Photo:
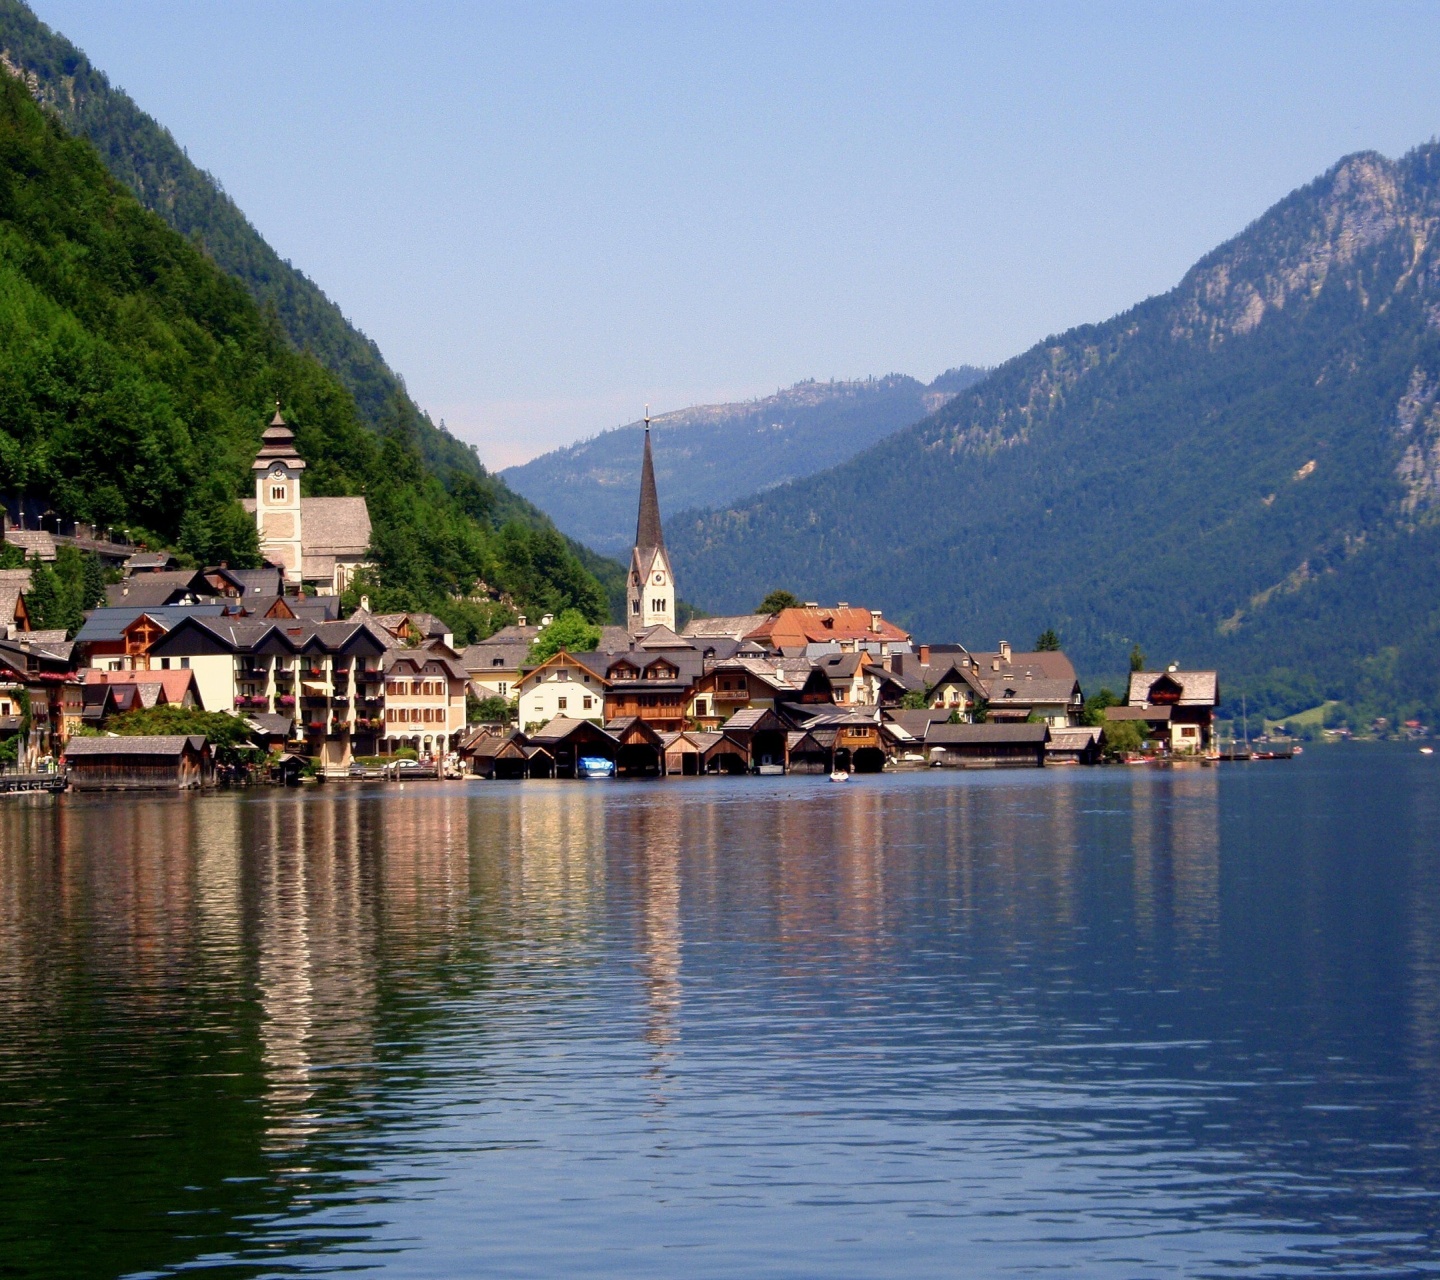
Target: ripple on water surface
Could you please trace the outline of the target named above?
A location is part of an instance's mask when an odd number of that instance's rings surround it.
[[[209,1269],[231,1276],[376,1268],[402,1275],[865,1276],[1072,1272],[1088,1275],[1421,1275],[1436,1269],[1440,1147],[1440,776],[1416,754],[1354,747],[1312,752],[1301,761],[1196,771],[1078,770],[858,778],[842,789],[819,779],[322,787],[316,791],[5,802],[0,820],[0,1275],[97,1276]]]

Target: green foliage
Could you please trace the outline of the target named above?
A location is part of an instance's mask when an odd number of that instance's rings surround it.
[[[977,698],[971,709],[971,722],[976,724],[987,723],[990,715],[991,705],[987,698]]]
[[[72,637],[84,623],[83,612],[104,596],[104,574],[96,556],[62,544],[57,549],[53,567],[35,558],[30,561],[31,589],[25,596],[33,628],[37,630],[63,629]]]
[[[919,710],[925,709],[928,705],[928,697],[924,691],[910,691],[903,695],[901,702],[902,709]]]
[[[212,712],[172,705],[140,709],[112,717],[104,724],[105,731],[123,736],[164,735],[203,735],[208,739],[217,762],[225,764],[258,762],[264,754],[240,745],[249,739],[249,730],[241,718],[225,712]]]
[[[0,740],[0,767],[13,767],[18,763],[20,742],[23,735],[15,733]]]
[[[1116,759],[1139,752],[1143,749],[1145,738],[1143,722],[1127,720],[1106,723],[1102,735],[1102,749],[1107,757]]]
[[[1146,657],[1138,641],[1132,648],[1129,657],[1129,669],[1132,673],[1145,670]]]
[[[1107,687],[1102,687],[1099,691],[1085,700],[1082,715],[1082,723],[1092,728],[1105,725],[1105,710],[1110,707],[1123,705],[1125,701]]]
[[[966,723],[959,708],[957,707],[950,712],[947,723],[956,725]],[[976,720],[977,723],[981,721]]]
[[[779,614],[784,609],[801,607],[803,602],[791,592],[781,589],[776,589],[769,592],[757,608],[757,613],[771,615]]]
[[[527,663],[536,664],[543,662],[562,650],[572,653],[592,652],[599,642],[601,634],[599,627],[594,625],[578,610],[570,609],[559,614],[533,641],[527,655]]]
[[[9,543],[0,543],[0,570],[20,568],[24,566],[26,557],[23,549]]]
[[[483,699],[467,698],[467,722],[472,723],[498,722],[509,723],[514,719],[518,703],[497,695],[493,695]]]
[[[1046,628],[1036,639],[1034,643],[1034,650],[1040,652],[1052,652],[1059,651],[1061,647],[1060,637],[1053,628]]]
[[[145,530],[199,562],[258,563],[254,524],[235,500],[250,489],[249,467],[273,398],[281,397],[307,461],[306,492],[317,495],[366,494],[373,520],[374,603],[384,609],[443,608],[452,598],[502,592],[532,609],[578,608],[594,620],[608,616],[606,594],[563,537],[532,511],[517,506],[491,478],[434,462],[434,440],[403,396],[393,396],[376,432],[368,428],[348,390],[310,354],[297,352],[239,284],[111,181],[90,144],[69,138],[38,110],[18,81],[0,76],[0,490],[45,494],[65,514],[99,524]],[[73,629],[80,604],[48,580],[36,584],[48,624]],[[465,613],[466,629],[477,634],[494,616],[482,610]],[[501,530],[482,520],[506,515]]]

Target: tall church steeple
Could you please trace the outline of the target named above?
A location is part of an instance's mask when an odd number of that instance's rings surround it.
[[[634,637],[657,625],[663,625],[673,630],[675,625],[675,595],[673,574],[665,547],[653,465],[648,404],[644,420],[644,443],[636,537],[627,591],[627,630]]]

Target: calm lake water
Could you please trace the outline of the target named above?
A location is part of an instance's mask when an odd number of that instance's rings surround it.
[[[618,783],[422,784],[128,799],[0,801],[0,1276],[114,1276],[208,1269],[230,1277],[375,1268],[401,1276],[832,1277],[1025,1275],[1423,1275],[1440,1265],[1440,759],[1393,747],[1316,748],[1300,760],[1191,771],[1119,769],[855,777]]]

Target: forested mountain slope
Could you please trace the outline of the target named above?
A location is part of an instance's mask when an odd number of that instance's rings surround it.
[[[685,589],[709,609],[745,609],[773,586],[882,607],[926,637],[1023,641],[1053,625],[1084,671],[1115,671],[1137,640],[1153,660],[1220,665],[1230,690],[1246,686],[1277,711],[1335,696],[1372,710],[1440,712],[1440,177],[1440,146],[1430,144],[1396,162],[1369,152],[1348,157],[1196,264],[1176,288],[1104,323],[1067,331],[1008,362],[932,416],[836,468],[729,508],[673,519],[666,535]]]
[[[984,375],[984,370],[961,366],[942,375],[928,386],[902,375],[843,382],[803,382],[771,396],[747,402],[701,406],[661,415],[653,420],[653,448],[659,494],[665,513],[728,502],[839,463],[894,431],[918,421]],[[627,556],[634,536],[643,426],[636,422],[549,453],[501,474],[511,487],[543,508],[567,534],[603,552]]]
[[[457,598],[509,592],[518,602],[553,608],[575,604],[597,619],[607,614],[604,591],[552,526],[511,521],[497,528],[494,505],[478,485],[446,487],[423,456],[414,418],[396,414],[378,433],[365,424],[348,389],[310,353],[296,351],[244,288],[111,178],[90,142],[69,136],[54,117],[35,104],[21,80],[0,74],[0,493],[42,495],[64,514],[103,525],[129,525],[205,559],[239,562],[254,554],[253,523],[242,518],[236,498],[251,491],[250,464],[276,396],[282,400],[307,461],[307,493],[366,495],[373,518],[377,607],[431,606],[453,620],[460,637],[490,624],[495,608]]]
[[[0,0],[0,54],[7,68],[24,76],[36,99],[55,112],[70,133],[90,139],[113,176],[182,235],[198,244],[221,268],[242,282],[262,309],[272,308],[282,331],[295,349],[312,352],[352,394],[363,420],[376,430],[399,424],[415,438],[427,468],[472,507],[486,509],[497,522],[513,518],[542,525],[541,513],[487,473],[473,450],[433,424],[410,399],[400,378],[387,366],[374,342],[354,328],[316,284],[276,254],[212,177],[193,164],[168,130],[119,90],[72,43],[40,22],[22,0]]]

